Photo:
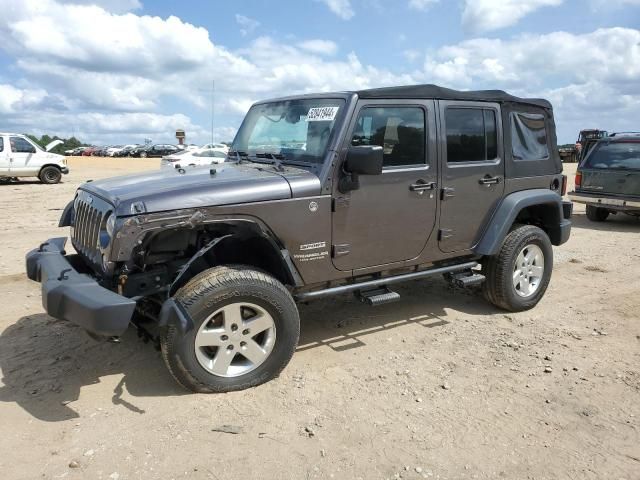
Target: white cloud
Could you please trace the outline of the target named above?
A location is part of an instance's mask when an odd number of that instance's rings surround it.
[[[462,21],[463,25],[467,31],[478,33],[486,32],[503,28],[516,24],[520,19],[537,10],[544,7],[557,6],[563,3],[563,0],[465,0],[464,8],[462,16]]]
[[[95,5],[113,13],[124,13],[142,8],[141,0],[60,0],[60,3],[82,5]]]
[[[426,10],[433,5],[440,2],[440,0],[409,0],[409,7],[413,9],[418,10],[424,11]]]
[[[236,14],[235,17],[236,21],[240,27],[240,32],[243,37],[251,33],[259,26],[260,26],[260,22],[256,20],[240,14]]]
[[[330,10],[340,18],[344,20],[348,20],[352,18],[355,14],[352,6],[349,0],[316,0],[326,4]]]
[[[302,41],[298,46],[302,49],[316,54],[323,55],[335,55],[338,49],[338,47],[334,42],[327,40],[318,39]]]
[[[463,89],[502,88],[519,95],[548,97],[554,105],[558,119],[557,125],[565,140],[586,123],[612,129],[607,122],[619,129],[627,122],[626,130],[633,129],[637,118],[637,107],[640,102],[640,30],[621,28],[607,28],[584,34],[558,32],[542,35],[522,35],[510,40],[490,39],[475,39],[444,47],[427,56],[424,67],[426,77],[431,81]]]

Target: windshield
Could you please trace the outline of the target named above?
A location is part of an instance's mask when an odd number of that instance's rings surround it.
[[[288,161],[315,164],[322,164],[331,134],[345,102],[339,99],[301,99],[256,105],[249,110],[232,146],[232,151],[244,152],[251,156],[276,156],[284,162]]]
[[[640,170],[640,142],[601,142],[595,148],[592,153],[586,160],[584,166],[585,168],[604,169],[629,169]]]

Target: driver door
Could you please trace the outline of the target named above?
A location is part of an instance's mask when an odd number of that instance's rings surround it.
[[[437,182],[435,136],[429,132],[435,132],[435,110],[433,101],[366,101],[360,102],[350,126],[343,152],[351,145],[377,145],[383,148],[384,158],[382,175],[359,175],[360,188],[344,193],[338,191],[338,181],[334,181],[333,234],[332,247],[333,265],[340,270],[347,271],[411,260],[420,255],[434,229],[436,213],[436,183]]]
[[[30,164],[33,157],[36,153],[36,147],[24,138],[15,136],[10,136],[9,140],[11,152],[9,154],[9,159],[10,165],[9,170],[13,176],[28,175],[33,173]]]
[[[9,170],[9,147],[4,136],[0,136],[0,176],[8,174]]]

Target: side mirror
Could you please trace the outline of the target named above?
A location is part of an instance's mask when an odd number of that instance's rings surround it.
[[[351,146],[348,150],[345,161],[343,165],[344,174],[340,179],[338,188],[341,193],[346,193],[352,190],[356,190],[360,187],[359,180],[359,175],[381,175],[383,166],[383,148],[380,146]]]

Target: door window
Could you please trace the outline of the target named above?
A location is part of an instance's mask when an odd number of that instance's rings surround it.
[[[384,158],[383,167],[391,167],[421,165],[426,164],[425,147],[426,142],[425,123],[425,114],[423,109],[418,107],[365,107],[360,112],[355,125],[351,143],[353,146],[366,145],[377,145],[383,147]]]
[[[11,150],[15,153],[36,153],[35,147],[29,142],[23,138],[19,137],[10,137]]]
[[[492,109],[452,108],[447,108],[445,115],[447,146],[447,163],[490,161],[498,158],[496,112]]]

